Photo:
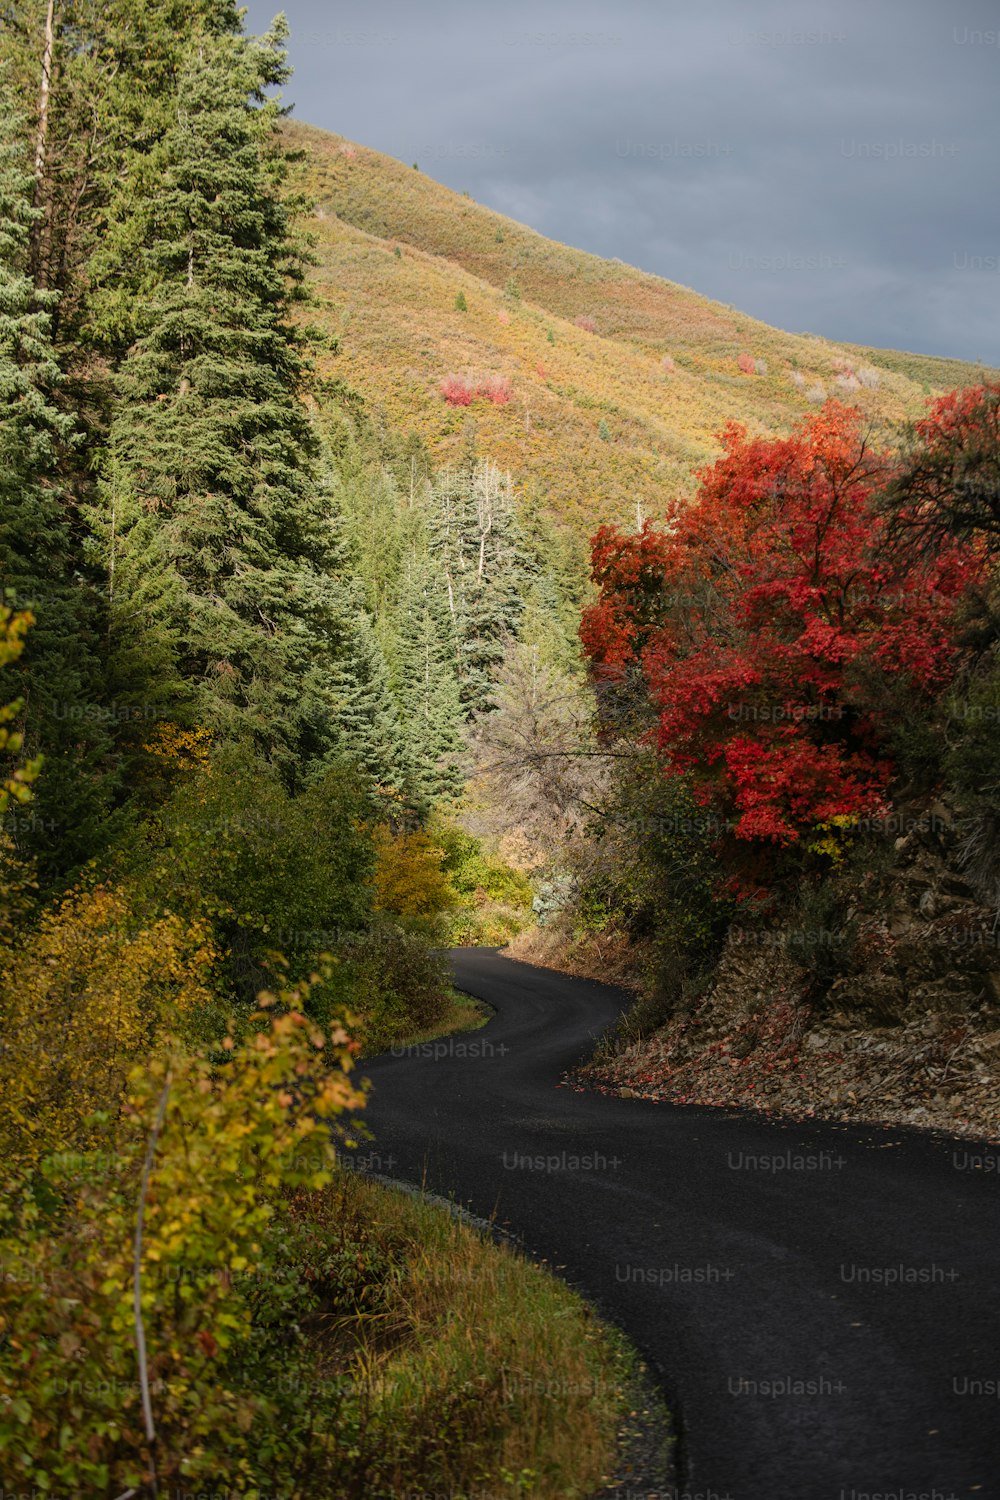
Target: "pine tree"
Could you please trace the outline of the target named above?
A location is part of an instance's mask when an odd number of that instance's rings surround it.
[[[60,293],[53,311],[53,337],[64,371],[69,370],[83,392],[91,382],[95,251],[114,243],[118,213],[109,210],[112,199],[131,204],[142,183],[125,168],[162,136],[178,76],[180,56],[194,30],[239,32],[242,22],[233,0],[71,0],[26,0],[6,9],[0,47],[9,66],[11,87],[32,106],[29,147],[35,180],[34,205],[39,210],[30,235],[30,271],[36,285]]]
[[[403,581],[396,619],[395,690],[400,712],[406,789],[418,808],[425,810],[439,799],[457,794],[462,784],[460,759],[464,746],[463,727],[464,717],[457,672],[455,639],[447,604],[428,558],[416,554]]]
[[[463,703],[474,716],[490,710],[494,703],[493,685],[507,642],[517,636],[530,565],[516,515],[510,478],[489,461],[477,461],[471,470],[448,470],[438,477],[431,498],[429,525],[429,548],[443,575],[456,645],[456,664]]]
[[[404,783],[406,758],[398,710],[391,691],[384,657],[370,617],[363,608],[359,608],[353,621],[345,651],[335,673],[339,693],[336,705],[337,749],[357,763],[380,789],[400,789]]]
[[[109,743],[109,710],[103,701],[101,675],[95,650],[99,621],[98,597],[83,575],[70,522],[71,497],[63,475],[74,444],[73,422],[54,402],[62,377],[51,343],[51,311],[56,296],[39,291],[28,273],[29,240],[40,213],[32,204],[34,180],[26,165],[25,123],[7,89],[0,92],[0,589],[5,603],[32,608],[37,619],[16,668],[23,707],[24,746],[28,755],[44,754],[44,773],[37,785],[30,816],[16,815],[11,829],[17,849],[35,854],[44,877],[61,873],[91,853],[98,841],[111,789],[104,762]]]
[[[197,686],[200,714],[222,736],[251,741],[294,777],[297,766],[326,759],[335,744],[336,659],[343,643],[342,593],[333,573],[337,543],[317,478],[317,443],[299,395],[306,368],[302,342],[289,317],[302,280],[301,256],[280,191],[285,163],[272,144],[278,105],[263,100],[266,88],[284,79],[283,27],[262,40],[202,35],[193,40],[177,85],[177,115],[156,153],[159,173],[155,197],[140,205],[142,258],[150,284],[142,330],[117,375],[118,410],[111,430],[110,459],[126,497],[123,513],[154,516],[163,537],[163,556],[181,586],[162,591],[181,673]],[[135,551],[135,526],[117,541],[120,555]]]

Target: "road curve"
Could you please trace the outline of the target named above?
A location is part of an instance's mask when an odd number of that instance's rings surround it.
[[[373,1169],[425,1186],[511,1228],[531,1254],[546,1257],[630,1336],[659,1374],[682,1429],[680,1497],[708,1500],[1000,1500],[1000,1149],[898,1129],[777,1122],[742,1113],[625,1100],[559,1086],[562,1071],[582,1059],[628,1000],[619,990],[508,960],[492,949],[458,949],[451,956],[457,986],[497,1008],[484,1029],[365,1064],[374,1087],[368,1111]]]

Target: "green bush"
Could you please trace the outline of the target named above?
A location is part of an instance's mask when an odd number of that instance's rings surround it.
[[[489,900],[529,908],[532,897],[531,883],[522,873],[499,860],[491,859],[484,854],[480,841],[454,824],[441,821],[435,823],[432,829],[434,840],[446,852],[441,867],[456,891],[469,902],[480,893]]]
[[[223,747],[212,754],[205,769],[188,774],[148,826],[140,854],[131,861],[131,875],[140,898],[157,908],[210,919],[226,958],[229,986],[243,1002],[249,1002],[271,972],[265,957],[271,951],[287,955],[292,979],[306,976],[320,952],[333,951],[345,935],[364,929],[371,917],[374,847],[364,784],[348,769],[332,768],[295,796],[289,793],[273,768],[243,750]]]
[[[404,930],[389,920],[377,920],[368,931],[347,939],[341,947],[336,979],[324,992],[327,1003],[334,1009],[347,998],[359,1019],[355,1031],[367,1054],[432,1029],[447,1012],[450,1000],[450,982],[446,958],[431,949],[421,935]]]

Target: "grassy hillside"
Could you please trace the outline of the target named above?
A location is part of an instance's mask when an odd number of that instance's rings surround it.
[[[661,278],[563,246],[440,185],[415,168],[307,125],[288,123],[289,140],[305,153],[301,171],[316,208],[318,321],[339,343],[323,370],[361,392],[370,408],[399,430],[420,433],[439,462],[458,455],[471,420],[481,451],[512,471],[524,490],[580,536],[599,522],[657,514],[666,495],[690,488],[691,469],[717,452],[714,436],[729,419],[756,430],[781,432],[828,394],[852,401],[880,421],[893,422],[920,414],[928,393],[997,373],[953,361],[836,344],[815,336],[787,334]],[[476,379],[506,378],[513,393],[508,403],[451,407],[440,394],[441,379],[451,374]],[[759,363],[751,374],[737,367],[741,355]],[[455,308],[461,292],[468,310]]]

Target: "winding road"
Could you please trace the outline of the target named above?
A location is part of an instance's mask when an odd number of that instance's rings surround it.
[[[559,1086],[563,1071],[582,1059],[629,1000],[616,989],[511,961],[493,950],[460,948],[451,955],[457,987],[495,1006],[497,1014],[482,1029],[371,1060],[364,1068],[374,1085],[368,1114],[372,1169],[443,1194],[512,1230],[529,1253],[547,1259],[635,1341],[661,1380],[680,1429],[678,1500],[1000,1500],[1000,1148],[897,1129],[778,1122],[743,1113],[657,1104]]]

